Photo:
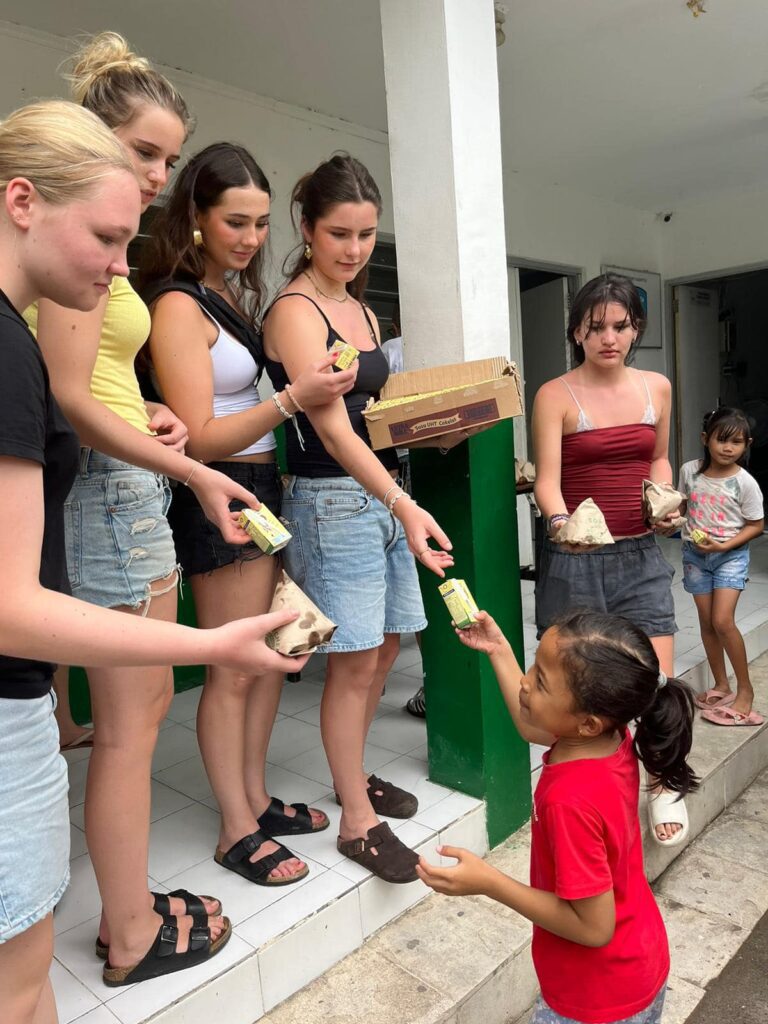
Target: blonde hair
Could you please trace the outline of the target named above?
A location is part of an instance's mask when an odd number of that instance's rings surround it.
[[[70,83],[74,100],[93,112],[113,130],[129,123],[141,104],[149,104],[163,108],[176,115],[182,123],[187,137],[194,129],[194,120],[183,98],[171,82],[153,68],[148,61],[132,51],[126,40],[116,32],[107,31],[94,36],[79,49],[68,62],[70,70],[63,75]]]
[[[33,184],[43,200],[52,204],[62,204],[87,198],[97,183],[115,170],[123,170],[135,175],[130,159],[124,148],[110,130],[95,115],[71,102],[49,99],[17,109],[0,123],[0,193],[4,193],[11,179],[25,177]]]

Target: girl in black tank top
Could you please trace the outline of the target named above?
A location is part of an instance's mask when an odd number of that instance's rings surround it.
[[[338,337],[361,351],[356,389],[344,399],[297,417],[299,432],[287,425],[288,481],[282,510],[295,538],[284,551],[287,571],[338,627],[331,641],[320,649],[329,654],[321,715],[323,740],[342,813],[337,849],[387,881],[406,882],[416,879],[417,856],[396,837],[377,815],[410,817],[418,805],[414,796],[364,772],[364,743],[385,680],[399,648],[399,633],[420,630],[426,626],[413,555],[440,577],[453,560],[446,550],[451,543],[429,514],[415,505],[394,480],[396,452],[373,453],[362,414],[366,402],[380,392],[389,372],[374,325],[362,301],[381,205],[379,191],[364,166],[349,156],[337,155],[300,181],[293,193],[305,245],[290,273],[290,284],[272,305],[263,323],[266,366],[275,387],[295,378],[308,363],[322,356]],[[429,538],[434,538],[443,550],[430,549]]]

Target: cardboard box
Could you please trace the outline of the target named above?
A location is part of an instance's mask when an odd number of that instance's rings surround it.
[[[329,348],[329,353],[338,352],[338,357],[333,367],[343,370],[350,368],[358,358],[360,353],[356,348],[340,339],[339,339]]]
[[[523,414],[519,376],[516,366],[503,356],[413,371],[390,375],[378,402],[371,402],[364,412],[372,448],[376,450],[392,446],[406,447],[413,442],[494,423],[504,419]]]
[[[280,520],[273,515],[266,505],[262,505],[258,510],[246,509],[241,512],[238,522],[255,544],[266,554],[271,554],[284,548],[292,539],[292,535]]]
[[[453,578],[447,580],[438,588],[454,623],[457,628],[463,629],[467,628],[477,620],[478,607],[465,581]]]

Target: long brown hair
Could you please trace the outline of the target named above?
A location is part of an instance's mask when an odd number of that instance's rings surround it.
[[[193,234],[196,227],[195,213],[204,212],[220,203],[222,194],[228,189],[253,186],[272,197],[269,181],[250,153],[240,145],[219,141],[193,155],[177,176],[169,193],[167,202],[154,220],[150,239],[142,255],[140,270],[140,289],[156,279],[163,280],[180,276],[200,281],[204,278],[205,264],[202,252],[194,243]],[[248,300],[248,312],[255,318],[262,308],[265,295],[263,276],[266,246],[261,246],[244,270],[239,272],[238,279],[241,295]]]
[[[291,218],[297,231],[302,220],[311,227],[334,207],[343,203],[373,203],[379,217],[382,211],[382,201],[378,186],[365,166],[358,160],[347,153],[338,153],[298,180],[291,194]],[[294,280],[311,265],[311,261],[306,258],[302,241],[299,252],[291,251],[285,261],[282,269],[290,281]],[[367,263],[347,286],[347,291],[358,301],[362,300],[368,281],[368,268]]]

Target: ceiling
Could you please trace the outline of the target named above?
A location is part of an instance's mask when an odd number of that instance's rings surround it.
[[[506,42],[498,51],[505,172],[657,212],[728,191],[762,188],[768,181],[768,6],[764,0],[706,0],[707,13],[695,19],[682,0],[507,0]],[[123,32],[140,52],[165,64],[235,87],[386,131],[386,107],[378,0],[217,0],[58,0],[0,0],[1,19],[64,37],[111,27]],[[470,0],[487,11],[491,0]]]

